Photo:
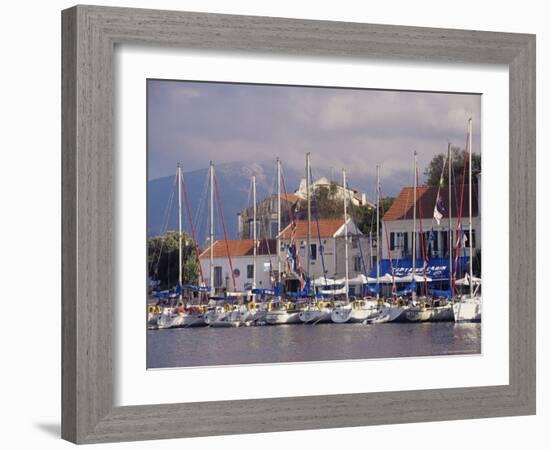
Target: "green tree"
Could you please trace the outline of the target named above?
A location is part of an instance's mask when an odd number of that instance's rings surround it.
[[[351,205],[350,208],[349,213],[361,232],[366,235],[368,235],[370,231],[375,232],[376,228],[376,207],[372,208],[367,206],[363,206]],[[380,200],[380,228],[384,213],[390,208],[395,198],[393,197],[387,197]]]
[[[161,289],[166,289],[174,287],[178,281],[178,273],[179,269],[178,260],[179,251],[178,232],[174,231],[169,231],[161,235],[149,238],[147,245],[148,274],[151,278],[159,280]],[[182,233],[182,278],[183,284],[197,284],[199,276],[199,267],[197,259],[197,250],[195,242],[191,239],[187,233]]]
[[[329,187],[325,186],[320,186],[315,189],[312,196],[312,208],[314,211],[313,217],[326,218],[332,218],[343,217],[343,202],[337,195],[337,186],[334,182]]]
[[[338,196],[338,186],[333,182],[328,186],[318,186],[312,196],[313,220],[317,217],[321,219],[332,218],[343,218],[344,208],[342,198]],[[348,201],[347,206],[348,215],[352,218],[362,233],[367,235],[371,230],[374,231],[376,226],[376,207],[363,206],[355,205]],[[380,221],[382,220],[384,212],[388,210],[395,199],[392,197],[387,197],[380,200]]]
[[[446,185],[448,182],[448,168],[446,165],[447,155],[442,153],[434,156],[427,167],[424,172],[426,179],[426,185],[435,186],[439,185],[441,174]],[[458,147],[451,147],[451,156],[453,172],[453,183],[461,183],[464,169],[465,150],[461,149]],[[472,155],[472,169],[474,173],[481,171],[481,155],[474,153]],[[476,183],[477,181],[474,177],[473,182]]]

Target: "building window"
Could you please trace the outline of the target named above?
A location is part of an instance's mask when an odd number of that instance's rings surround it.
[[[408,237],[407,233],[403,232],[390,232],[390,250],[400,250],[403,252],[407,252]]]
[[[222,267],[220,266],[215,266],[214,269],[214,287],[217,288],[221,288],[222,286]]]
[[[357,256],[355,256],[354,259],[354,271],[357,272],[361,272],[361,265],[362,267],[361,261],[361,257]]]
[[[247,278],[250,279],[254,278],[254,266],[253,264],[249,264],[248,266],[247,264]]]
[[[313,260],[317,260],[317,244],[311,244],[310,259]]]
[[[351,240],[352,244],[352,248],[354,249],[358,248],[359,239],[357,238],[353,238],[352,236]]]

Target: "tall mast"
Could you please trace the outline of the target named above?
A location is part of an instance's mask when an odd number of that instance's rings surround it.
[[[310,173],[310,155],[309,151],[306,155],[306,186],[307,208],[307,238],[306,249],[307,271],[307,275],[310,276],[310,262],[311,240],[311,212]]]
[[[412,294],[414,300],[416,297],[416,283],[415,285],[416,277],[416,206],[417,208],[416,202],[417,192],[416,173],[417,157],[416,151],[414,151],[413,166],[413,225],[412,248],[412,277],[413,285],[415,288]]]
[[[469,222],[469,265],[470,279],[469,283],[470,291],[470,298],[474,297],[473,296],[473,254],[472,239],[473,235],[472,226],[472,119],[470,118],[468,123],[469,125],[469,130],[468,134],[469,138],[468,144],[469,160]]]
[[[372,269],[373,265],[373,255],[372,236],[372,231],[369,231],[369,254],[370,264],[368,269],[368,273],[370,273]]]
[[[344,192],[344,225],[345,259],[345,294],[346,300],[349,300],[349,252],[348,235],[347,212],[347,191],[346,174],[345,169],[342,169],[343,184]]]
[[[277,281],[280,285],[281,281],[281,274],[282,266],[281,268],[280,245],[279,236],[281,232],[281,161],[277,156],[277,243],[277,266],[278,274]]]
[[[453,276],[452,261],[453,254],[452,235],[451,237],[452,229],[452,167],[451,148],[451,144],[449,141],[448,146],[448,207],[448,229],[449,227],[448,235],[449,257],[449,285],[452,299],[454,294],[453,289],[453,285],[452,280]]]
[[[376,167],[376,174],[377,178],[376,185],[376,194],[377,198],[376,203],[376,272],[377,294],[376,292],[377,300],[379,297],[379,290],[380,264],[380,241],[381,243],[379,226],[380,220],[379,221],[380,198],[380,167],[378,164]]]
[[[253,203],[253,281],[252,286],[254,290],[256,287],[256,276],[257,254],[257,232],[256,219],[257,215],[256,198],[256,177],[254,174],[252,177]]]
[[[212,161],[210,161],[210,294],[213,295],[215,294],[214,281],[214,261],[213,263],[214,255],[214,165]]]
[[[182,231],[182,210],[181,173],[181,167],[179,163],[177,165],[177,173],[178,195],[178,257],[178,271],[179,269],[178,277],[178,281],[180,290],[179,297],[179,301],[181,302],[183,297],[182,294]]]

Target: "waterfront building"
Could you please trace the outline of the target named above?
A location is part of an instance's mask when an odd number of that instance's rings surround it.
[[[335,279],[345,277],[345,241],[344,218],[340,219],[327,219],[313,220],[310,225],[310,246],[309,276],[312,281],[324,277]],[[349,259],[349,278],[353,278],[361,274],[367,273],[371,268],[368,239],[358,228],[352,219],[348,219]],[[292,242],[296,242],[301,267],[307,272],[307,256],[306,251],[308,231],[308,221],[300,220],[295,222],[295,227],[291,224],[284,228],[279,236],[280,256],[286,264],[290,246]],[[298,290],[296,286],[291,286],[293,278],[290,270],[285,270],[287,288]]]
[[[417,235],[416,256],[418,266],[422,266],[422,237],[424,241],[424,249],[427,258],[444,258],[449,256],[449,225],[448,186],[441,187],[439,193],[439,207],[441,216],[438,221],[434,216],[434,210],[438,197],[438,187],[428,186],[418,186],[417,191],[416,230]],[[388,245],[382,245],[382,258],[388,259],[390,252],[393,259],[412,259],[413,207],[413,187],[404,187],[383,217],[381,235],[382,243],[387,239]],[[451,191],[452,199],[451,224],[451,239],[453,255],[456,249],[456,239],[460,236],[459,248],[461,256],[469,256],[469,245],[467,241],[469,234],[468,218],[469,212],[468,195],[464,196],[462,207],[462,214],[460,214],[460,201],[455,201],[455,193]],[[480,252],[481,246],[481,227],[480,216],[478,212],[478,196],[474,195],[472,203],[472,247],[476,253]],[[457,234],[459,219],[461,230],[460,235]],[[456,199],[460,198],[459,191]]]
[[[252,288],[254,277],[254,258],[253,253],[254,240],[216,240],[213,245],[213,261],[214,271],[213,286],[217,294],[234,291],[241,292]],[[256,261],[256,288],[263,289],[271,289],[272,285],[271,277],[272,267],[276,267],[276,240],[263,240],[258,242]],[[199,256],[202,272],[205,277],[206,286],[211,286],[208,276],[210,272],[210,247],[208,246]],[[233,287],[233,278],[236,282]]]

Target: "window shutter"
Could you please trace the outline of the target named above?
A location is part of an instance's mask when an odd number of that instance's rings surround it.
[[[390,232],[390,250],[393,251],[395,247],[395,234],[394,232]]]

